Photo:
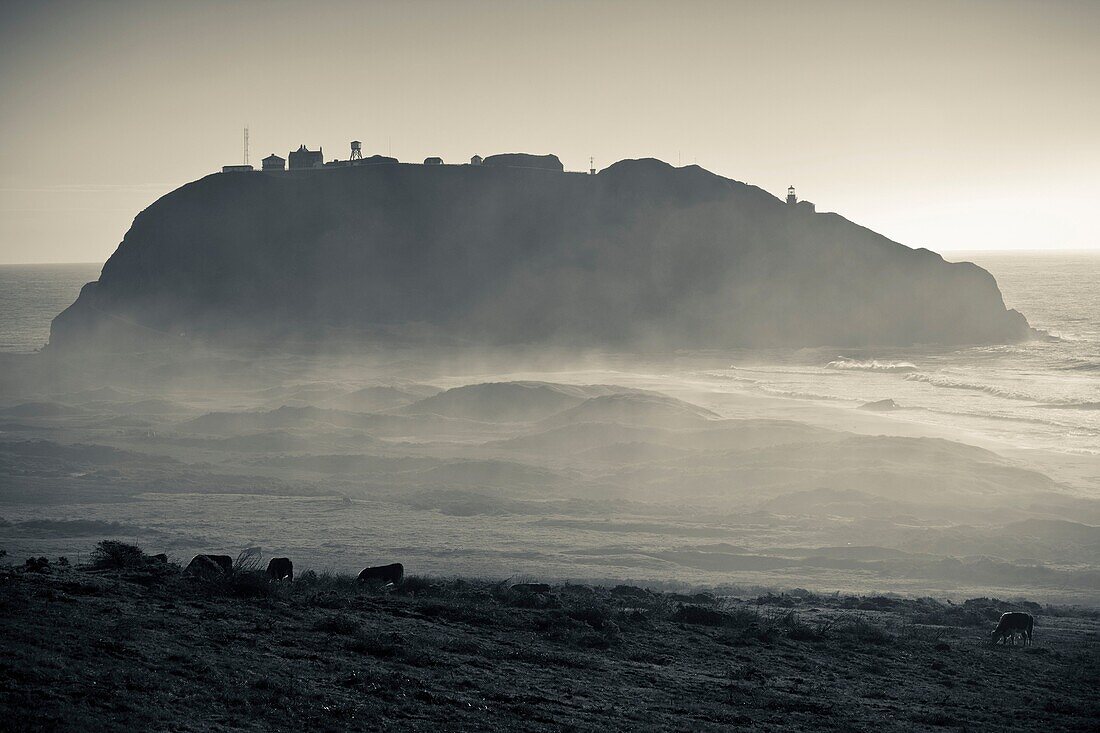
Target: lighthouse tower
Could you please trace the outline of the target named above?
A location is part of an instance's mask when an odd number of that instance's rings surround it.
[[[795,189],[793,185],[788,187],[786,201],[787,204],[793,205],[797,203],[797,198],[795,193]]]

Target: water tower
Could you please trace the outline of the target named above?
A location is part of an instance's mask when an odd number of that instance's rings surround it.
[[[350,142],[351,148],[350,160],[362,160],[361,147],[361,142],[356,140]]]

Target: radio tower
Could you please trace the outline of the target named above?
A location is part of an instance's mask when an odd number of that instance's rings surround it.
[[[590,157],[590,164],[589,175],[596,175],[596,170],[594,166],[594,157]]]
[[[249,129],[245,125],[243,133],[243,163],[248,166],[249,163]]]

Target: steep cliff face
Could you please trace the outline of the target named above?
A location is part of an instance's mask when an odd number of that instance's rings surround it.
[[[667,347],[785,346],[1008,342],[1027,338],[1031,332],[1021,314],[1006,309],[993,277],[973,264],[950,264],[928,250],[912,250],[833,214],[814,214],[788,206],[758,188],[717,176],[695,166],[675,168],[656,160],[622,161],[594,176],[509,167],[381,165],[286,174],[214,174],[173,191],[139,214],[97,282],[86,285],[76,303],[54,320],[50,347],[105,344],[117,349],[159,338],[197,337],[269,344],[281,338],[379,338],[408,333],[468,342]]]

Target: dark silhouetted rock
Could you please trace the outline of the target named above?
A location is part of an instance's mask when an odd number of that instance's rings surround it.
[[[972,263],[948,263],[932,251],[910,249],[834,214],[799,212],[759,188],[715,175],[695,166],[678,168],[653,159],[620,161],[594,176],[502,166],[357,165],[283,175],[213,174],[167,194],[140,214],[96,282],[85,285],[77,301],[53,321],[50,348],[147,349],[158,344],[204,341],[257,347],[295,341],[417,340],[426,343],[599,345],[605,347],[685,348],[1010,342],[1033,335],[1022,315],[1006,309],[993,277]]]

